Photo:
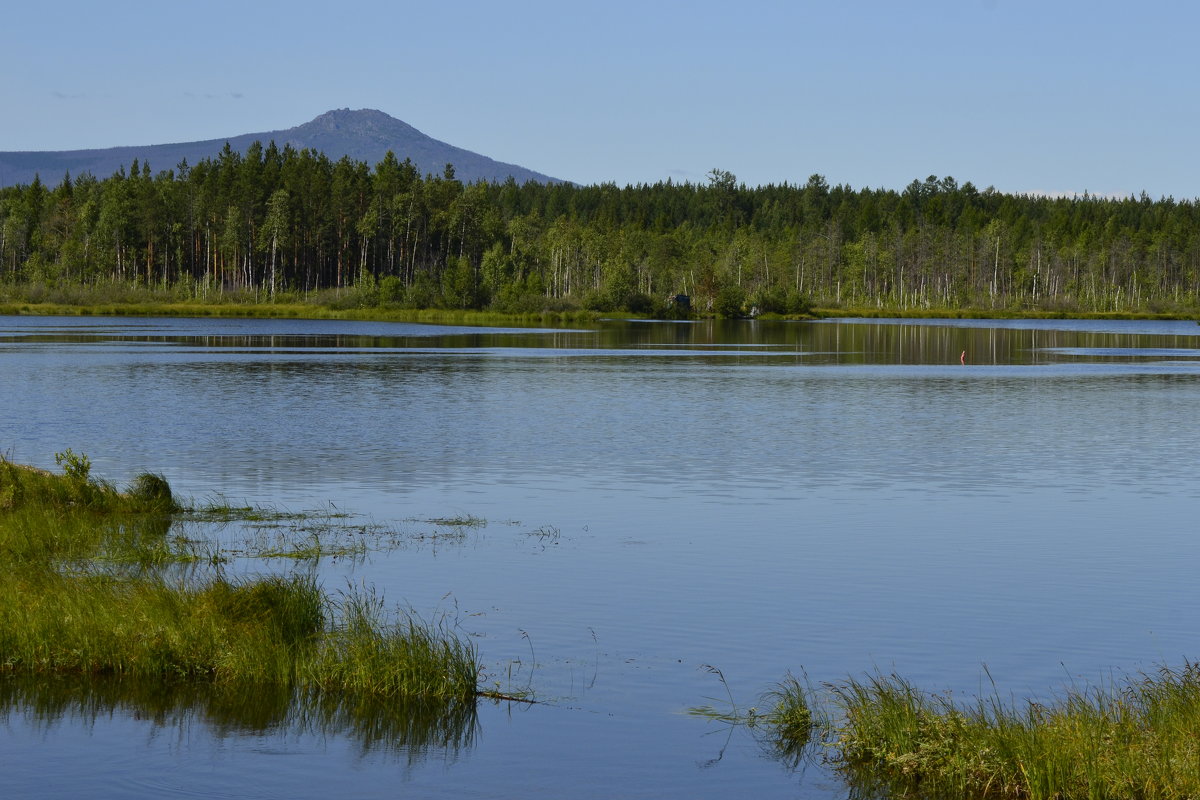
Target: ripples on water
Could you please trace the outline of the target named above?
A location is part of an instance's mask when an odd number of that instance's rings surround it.
[[[603,324],[587,330],[480,329],[329,321],[0,319],[0,446],[15,460],[53,467],[53,453],[69,447],[92,456],[96,473],[119,481],[143,469],[162,471],[182,493],[311,508],[331,502],[387,524],[459,514],[483,516],[490,524],[454,543],[425,540],[317,568],[328,589],[363,580],[422,612],[452,614],[475,640],[494,678],[530,685],[548,704],[530,708],[482,706],[465,742],[400,765],[343,728],[222,729],[195,702],[165,716],[121,699],[94,703],[101,713],[40,718],[37,698],[11,690],[3,750],[20,766],[0,786],[27,794],[47,772],[61,777],[64,797],[98,777],[111,794],[153,796],[169,793],[329,796],[340,783],[363,795],[396,795],[396,779],[414,796],[840,796],[847,790],[816,765],[796,776],[769,759],[748,735],[725,736],[680,711],[724,694],[701,664],[719,665],[743,704],[789,671],[804,668],[815,682],[893,668],[928,688],[978,692],[985,662],[1003,690],[1023,696],[1196,655],[1189,620],[1199,599],[1192,583],[1200,437],[1195,426],[1200,326],[1194,323],[1019,321]]]

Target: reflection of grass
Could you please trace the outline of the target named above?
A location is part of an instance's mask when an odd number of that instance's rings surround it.
[[[450,754],[472,745],[478,727],[475,702],[432,702],[418,698],[385,697],[348,691],[334,693],[244,682],[148,681],[111,676],[37,675],[0,679],[0,720],[19,713],[50,723],[73,718],[89,725],[116,712],[134,716],[156,726],[188,730],[194,719],[203,722],[215,737],[278,734],[290,737],[297,735],[342,736],[356,742],[362,751],[389,751],[401,756],[411,764],[422,760],[428,753]]]
[[[539,528],[528,532],[527,531],[526,536],[532,539],[536,540],[544,546],[547,544],[557,544],[561,536],[561,532],[559,528],[552,526],[543,526]]]

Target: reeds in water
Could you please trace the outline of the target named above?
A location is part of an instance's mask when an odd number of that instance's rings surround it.
[[[1031,800],[1176,799],[1200,797],[1200,665],[1186,664],[1180,669],[1165,668],[1126,683],[1069,692],[1051,704],[1004,702],[998,696],[957,704],[947,696],[924,693],[897,676],[878,676],[833,687],[845,720],[833,731],[834,761],[861,789],[892,797],[1027,798]]]

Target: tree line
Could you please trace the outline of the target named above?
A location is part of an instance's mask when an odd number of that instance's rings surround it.
[[[696,308],[732,315],[748,309],[794,314],[812,305],[836,307],[1037,309],[1075,311],[1193,309],[1200,298],[1200,211],[1195,200],[1013,195],[933,176],[898,190],[832,186],[818,174],[802,185],[745,186],[727,171],[713,169],[702,183],[664,181],[633,186],[482,182],[463,184],[449,164],[441,175],[424,174],[390,153],[376,165],[285,146],[253,144],[243,155],[227,146],[214,158],[157,172],[137,161],[108,178],[66,175],[54,188],[41,182],[0,189],[0,283],[93,286],[121,284],[174,289],[194,297],[252,291],[258,297],[343,294],[358,301],[411,306],[529,311],[576,308],[654,312],[672,295],[690,295]]]

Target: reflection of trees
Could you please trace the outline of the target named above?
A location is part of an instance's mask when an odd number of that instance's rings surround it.
[[[162,682],[103,677],[37,675],[0,678],[0,720],[23,715],[45,728],[67,723],[93,724],[99,719],[115,715],[132,717],[161,728],[186,728],[199,722],[217,739],[245,735],[342,737],[357,744],[361,753],[389,752],[412,767],[430,756],[453,760],[461,750],[472,747],[479,729],[475,702],[437,702],[315,691],[296,691],[283,686],[246,684],[214,685],[201,682]]]

